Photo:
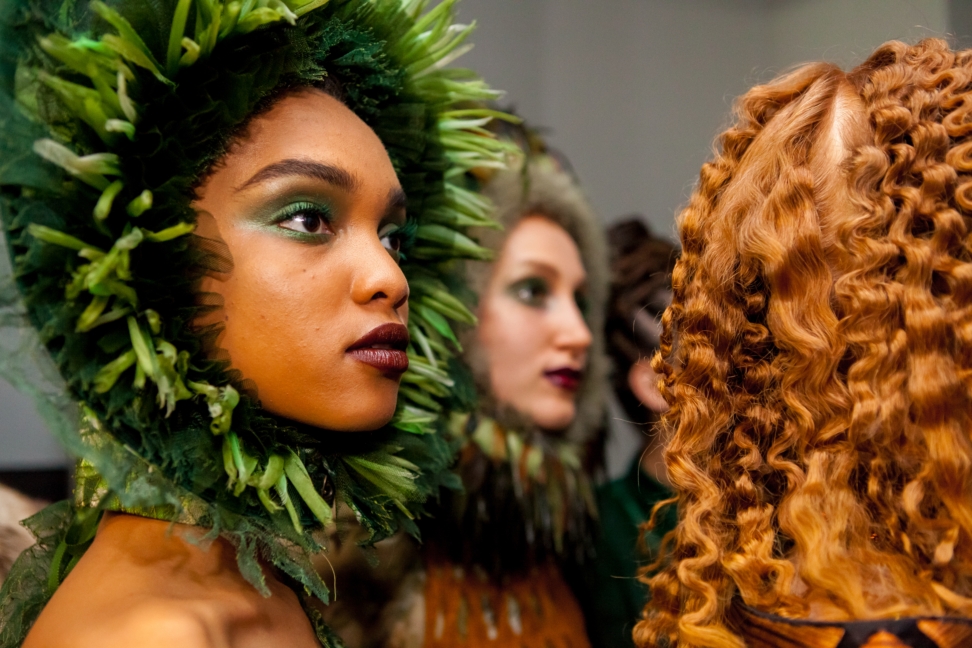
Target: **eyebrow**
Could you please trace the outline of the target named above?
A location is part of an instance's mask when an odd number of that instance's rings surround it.
[[[406,209],[407,205],[407,198],[405,192],[401,187],[394,187],[389,193],[386,209],[386,214],[390,215],[400,211]]]
[[[527,258],[519,261],[520,265],[529,267],[533,271],[558,277],[562,277],[560,270],[556,266],[539,259]],[[577,287],[578,290],[587,290],[588,278],[586,268],[581,282]]]
[[[357,178],[345,169],[309,160],[293,159],[286,159],[269,165],[263,168],[234,191],[239,192],[253,185],[273,179],[288,176],[300,176],[320,180],[340,188],[350,193],[354,191],[358,185]]]

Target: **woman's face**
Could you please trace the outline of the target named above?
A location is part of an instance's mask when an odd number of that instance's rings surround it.
[[[564,229],[543,216],[531,215],[520,221],[509,233],[494,267],[490,281],[480,303],[478,339],[487,361],[492,392],[498,401],[530,419],[536,425],[547,430],[563,430],[576,416],[576,397],[587,361],[587,353],[593,337],[584,319],[586,274],[577,246]]]
[[[342,103],[320,91],[310,89],[287,96],[251,123],[246,137],[236,144],[203,185],[194,206],[200,213],[197,235],[224,240],[232,260],[232,272],[204,279],[202,291],[220,294],[225,305],[214,316],[199,318],[199,326],[217,322],[225,326],[216,344],[228,354],[232,367],[254,383],[262,406],[270,412],[317,427],[343,431],[373,430],[387,423],[395,412],[400,377],[409,364],[404,350],[407,343],[408,285],[398,265],[399,230],[405,221],[405,199],[387,153],[375,133]]]

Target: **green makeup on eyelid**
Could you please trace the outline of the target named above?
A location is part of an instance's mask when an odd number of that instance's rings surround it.
[[[265,208],[258,210],[246,218],[247,222],[257,228],[283,235],[301,242],[312,243],[321,243],[326,241],[331,235],[327,233],[307,233],[281,227],[278,225],[303,212],[316,212],[326,224],[333,225],[333,214],[331,206],[320,200],[298,199],[291,199],[281,207],[277,207],[272,203]]]
[[[280,234],[301,242],[313,244],[320,244],[325,242],[333,235],[325,232],[317,233],[302,232],[279,226],[284,222],[303,212],[314,212],[318,214],[326,225],[333,227],[333,216],[331,206],[320,200],[292,199],[280,208],[269,207],[258,211],[246,220],[261,230],[269,230],[276,234]],[[395,223],[387,223],[378,232],[379,239],[391,236],[403,229],[402,225]],[[388,250],[393,255],[397,260],[398,251]]]

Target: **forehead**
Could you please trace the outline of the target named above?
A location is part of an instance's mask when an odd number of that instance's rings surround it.
[[[351,110],[335,98],[317,89],[309,88],[287,95],[278,101],[266,112],[255,118],[247,128],[246,137],[236,145],[228,157],[234,161],[235,175],[248,178],[265,164],[284,159],[309,159],[325,164],[342,167],[361,179],[373,183],[396,186],[399,182],[383,144],[374,131]]]
[[[497,263],[499,272],[511,272],[530,267],[540,267],[545,268],[572,284],[582,284],[586,278],[586,274],[578,247],[570,235],[559,225],[543,215],[530,215],[518,222],[509,233],[503,246]]]

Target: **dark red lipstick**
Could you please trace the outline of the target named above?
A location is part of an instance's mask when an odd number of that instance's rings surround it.
[[[406,352],[410,339],[407,328],[401,324],[389,323],[378,326],[350,346],[346,352],[357,360],[374,367],[386,374],[400,374],[408,370],[409,362]]]
[[[557,387],[569,391],[577,391],[580,385],[582,374],[580,371],[565,367],[557,369],[543,372],[546,378]]]

